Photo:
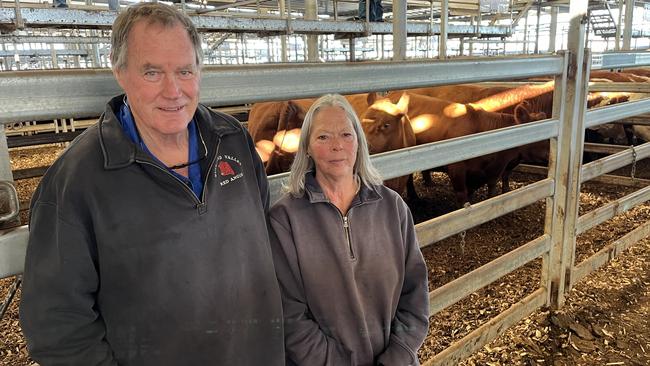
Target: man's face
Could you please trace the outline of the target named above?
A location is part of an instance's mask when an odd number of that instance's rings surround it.
[[[152,134],[161,137],[184,133],[198,106],[199,94],[199,69],[195,62],[195,53],[187,31],[180,25],[165,27],[157,23],[149,24],[146,20],[137,22],[130,31],[127,41],[128,46],[126,66],[122,69],[116,69],[114,73],[119,85],[124,89],[137,126],[141,134]]]

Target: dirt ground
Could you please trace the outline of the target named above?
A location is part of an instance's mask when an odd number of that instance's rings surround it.
[[[558,311],[540,309],[508,330],[501,336],[464,361],[464,365],[650,365],[650,239],[645,238],[612,262],[584,279],[567,296],[565,305]],[[429,271],[430,289],[434,289],[530,241],[543,233],[544,202],[537,203],[467,231],[464,241],[458,234],[423,249]],[[419,354],[422,363],[540,287],[541,261],[534,261],[432,317],[428,336]],[[577,244],[576,262],[580,262],[650,218],[650,205],[646,203],[579,236]],[[415,182],[422,200],[409,203],[417,222],[452,211],[454,199],[445,174],[434,173],[434,187],[424,187],[418,177]],[[0,323],[0,364],[16,366],[30,365],[18,319],[18,295]],[[632,189],[589,183],[584,185],[580,198],[582,213],[630,193]],[[25,149],[11,151],[12,167],[16,169],[50,164],[62,147],[49,147],[35,151]],[[18,182],[20,201],[28,202],[38,178]],[[512,188],[517,188],[541,178],[530,175],[515,174],[511,182]],[[650,162],[643,162],[637,168],[637,176],[650,180]],[[6,295],[13,279],[0,280],[0,299]],[[485,192],[479,191],[475,200],[485,198]],[[624,168],[619,174],[630,174]]]

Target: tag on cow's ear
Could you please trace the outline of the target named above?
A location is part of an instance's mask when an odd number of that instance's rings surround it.
[[[402,114],[406,115],[408,112],[408,107],[410,99],[410,97],[407,93],[403,93],[399,100],[397,104],[397,107]]]

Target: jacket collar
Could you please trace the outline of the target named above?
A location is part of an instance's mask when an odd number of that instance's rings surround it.
[[[315,171],[308,171],[305,176],[305,193],[310,202],[310,203],[327,202],[331,202],[326,196],[315,177]],[[367,186],[362,182],[358,193],[352,201],[352,206],[356,206],[362,204],[381,200],[383,198],[374,186]]]
[[[100,117],[98,126],[100,143],[104,159],[104,167],[107,169],[117,169],[122,168],[131,164],[138,160],[152,161],[151,157],[139,148],[126,136],[116,115],[123,101],[124,95],[119,95],[107,103],[103,115]],[[212,111],[200,103],[194,116],[201,134],[208,140],[208,136],[216,135],[220,137],[243,130],[240,124],[229,117]]]

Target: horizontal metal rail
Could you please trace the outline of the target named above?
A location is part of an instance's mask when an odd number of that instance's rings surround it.
[[[573,267],[572,274],[573,278],[571,279],[572,283],[576,283],[595,270],[606,264],[625,250],[640,240],[641,240],[650,236],[650,221],[645,222],[627,234],[611,243],[590,257],[579,264]]]
[[[373,155],[372,159],[374,166],[378,168],[384,179],[388,179],[406,175],[416,171],[420,171],[461,161],[547,139],[558,135],[559,121],[555,119],[536,122],[461,137],[412,147],[395,151]],[[406,160],[410,164],[403,164]]]
[[[629,148],[629,146],[617,145],[604,144],[598,143],[584,143],[584,151],[591,152],[609,154],[614,154],[625,150]]]
[[[548,296],[546,288],[540,288],[513,305],[507,310],[501,313],[455,343],[424,363],[423,366],[452,365],[459,365],[461,361],[470,356],[490,341],[502,334],[509,328],[517,323],[545,304]]]
[[[554,181],[550,179],[544,179],[504,194],[477,203],[441,216],[420,223],[415,227],[420,247],[425,247],[451,236],[489,221],[548,197],[554,193]]]
[[[50,56],[54,55],[61,56],[81,56],[86,57],[90,54],[90,50],[78,49],[79,50],[71,49],[52,50],[48,49],[41,49],[37,50],[0,50],[0,57],[14,57],[15,55],[22,56]],[[103,53],[108,54],[108,51],[104,51]]]
[[[596,177],[610,172],[627,165],[632,164],[637,161],[647,158],[650,154],[650,142],[637,146],[633,147],[612,155],[607,156],[598,160],[589,163],[582,166],[580,178],[583,183]]]
[[[592,58],[591,69],[594,70],[614,68],[620,68],[640,66],[650,65],[650,55],[646,52],[612,52],[608,53],[596,53],[592,54]]]
[[[650,93],[650,83],[638,82],[610,82],[612,83],[604,82],[590,82],[589,89],[590,92],[627,92],[646,93]]]
[[[627,102],[605,107],[587,110],[586,115],[585,128],[591,128],[602,124],[635,116],[641,114],[650,112],[650,99],[642,99],[642,100]]]
[[[627,187],[638,188],[644,188],[650,184],[650,180],[638,178],[634,178],[623,176],[605,174],[591,179],[590,182],[602,184],[618,185]],[[513,171],[526,174],[533,174],[547,176],[549,170],[545,167],[520,164]]]
[[[647,186],[615,201],[610,202],[579,217],[576,226],[576,235],[579,235],[596,226],[608,220],[633,208],[640,204],[650,200],[650,186]]]
[[[320,96],[325,93],[339,93],[346,94],[468,82],[554,74],[561,74],[563,59],[557,55],[529,58],[511,57],[486,60],[470,59],[443,61],[374,62],[329,64],[289,64],[205,67],[202,73],[201,101],[210,106],[236,105],[253,102]],[[64,117],[95,117],[102,113],[106,102],[113,96],[122,93],[110,70],[59,70],[55,71],[6,72],[0,73],[0,123],[53,119]],[[56,85],[56,88],[44,88],[43,85]]]
[[[353,21],[336,21],[292,19],[289,27],[287,19],[277,18],[258,18],[239,16],[226,16],[196,15],[188,14],[199,31],[221,32],[238,33],[236,32],[271,34],[295,33],[300,34],[364,34],[368,32],[376,34],[393,34],[392,23],[368,23]],[[74,28],[110,29],[116,16],[116,12],[107,10],[54,9],[42,8],[21,8],[20,12],[24,26],[32,28],[47,27]],[[507,36],[510,28],[506,26],[482,26],[460,25],[449,24],[446,29],[450,35],[474,35],[478,30],[482,35]],[[406,28],[406,33],[413,35],[423,35],[440,34],[440,28],[438,24],[408,22]],[[0,25],[15,26],[16,20],[16,14],[14,8],[0,8]]]
[[[22,147],[56,143],[67,142],[71,141],[83,132],[83,130],[77,130],[77,131],[54,133],[48,133],[25,136],[12,136],[7,138],[7,146],[10,148]]]
[[[550,249],[551,243],[550,236],[545,234],[470,272],[430,292],[429,295],[430,300],[429,315],[431,316],[463,299],[468,295],[486,286],[548,252]]]

